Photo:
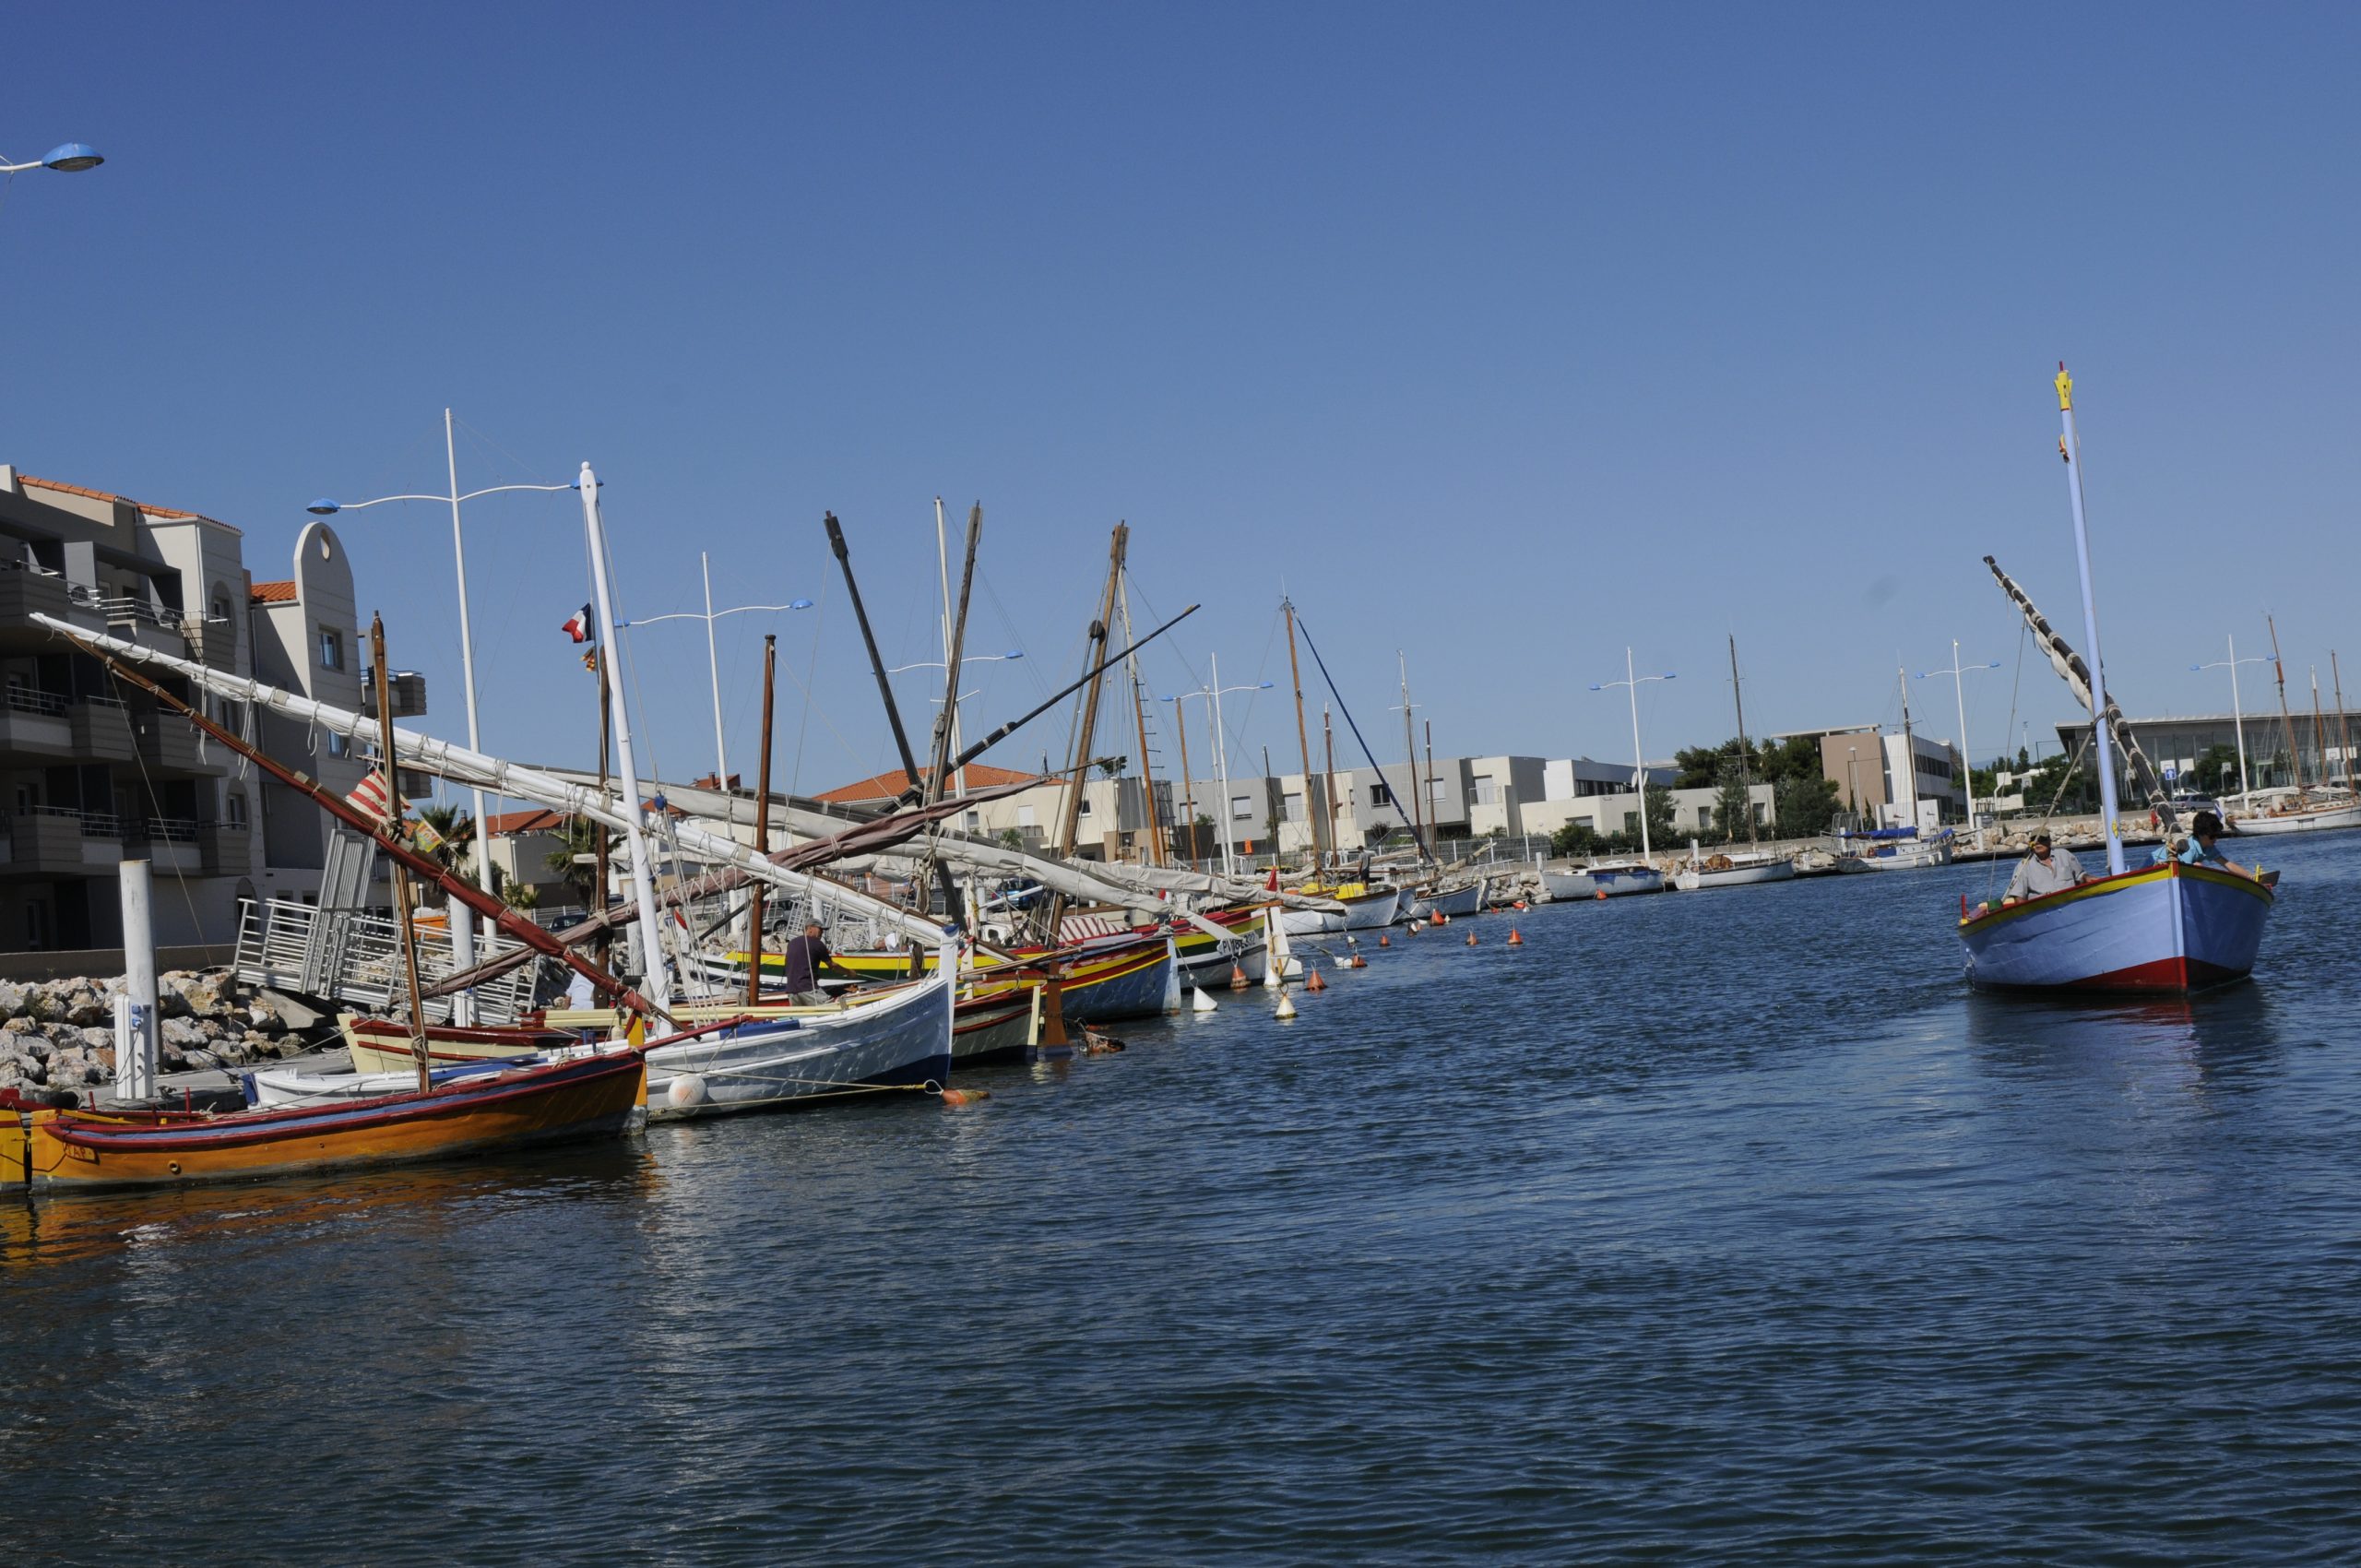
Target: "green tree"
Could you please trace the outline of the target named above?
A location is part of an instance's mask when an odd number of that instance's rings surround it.
[[[1002,847],[1014,850],[1021,850],[1024,846],[1023,837],[1017,829],[1011,827],[1003,830],[997,839]]]
[[[596,824],[584,817],[568,817],[553,832],[558,843],[543,857],[546,869],[560,875],[587,908],[594,902],[597,885],[597,871],[593,862],[599,848],[599,830]]]
[[[443,867],[467,875],[471,874],[472,861],[469,852],[475,840],[475,825],[470,814],[455,804],[438,803],[422,808],[418,814],[419,820],[433,831],[442,840],[427,854]]]
[[[1787,779],[1774,788],[1774,819],[1777,837],[1788,839],[1812,837],[1827,833],[1838,808],[1841,794],[1834,784],[1816,771],[1808,778]]]
[[[1569,821],[1551,835],[1550,847],[1552,855],[1560,857],[1585,856],[1598,853],[1607,843],[1588,823]]]
[[[1722,831],[1724,842],[1735,842],[1740,829],[1750,826],[1751,817],[1751,802],[1744,778],[1734,765],[1726,772],[1721,782],[1714,810],[1715,822]]]

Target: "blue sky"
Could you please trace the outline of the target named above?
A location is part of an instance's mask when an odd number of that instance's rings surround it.
[[[257,576],[280,576],[307,500],[442,486],[441,409],[458,410],[462,485],[567,478],[586,457],[602,473],[629,616],[694,608],[704,550],[724,604],[819,598],[819,611],[723,623],[732,766],[751,773],[760,631],[774,624],[797,683],[781,707],[780,777],[814,790],[887,766],[892,755],[818,519],[843,517],[889,659],[934,657],[931,498],[986,505],[985,570],[970,645],[1029,657],[971,672],[976,730],[1072,678],[1114,521],[1130,520],[1142,612],[1205,604],[1150,665],[1156,686],[1287,679],[1276,600],[1290,590],[1382,755],[1399,647],[1439,752],[1627,753],[1621,657],[1681,675],[1643,699],[1650,754],[1730,732],[1725,635],[1738,636],[1754,731],[1894,719],[1893,668],[2002,659],[1970,683],[1970,739],[1988,754],[2011,711],[2038,730],[2068,703],[2019,633],[1979,559],[1994,552],[2061,624],[2080,629],[2051,368],[2074,363],[2111,682],[2134,713],[2223,709],[2222,636],[2259,652],[2273,611],[2295,680],[2350,638],[2356,411],[2355,13],[2125,6],[1944,14],[1873,7],[419,6],[71,9],[16,17],[0,151],[20,160],[72,137],[108,153],[100,172],[18,176],[0,209],[7,321],[0,461],[241,524]],[[478,503],[469,529],[488,748],[516,756],[587,759],[592,699],[558,625],[586,597],[576,509],[521,496]],[[386,612],[398,664],[429,673],[438,731],[462,732],[446,519],[423,505],[347,517],[364,609]],[[711,729],[699,628],[672,622],[634,643],[651,751],[675,775],[710,766]],[[1276,693],[1228,706],[1235,747],[1293,754],[1292,718]],[[1913,695],[1934,733],[1955,730],[1949,682]],[[1063,745],[1062,718],[997,755],[1019,765]]]

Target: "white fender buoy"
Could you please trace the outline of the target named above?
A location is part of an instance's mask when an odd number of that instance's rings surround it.
[[[694,1073],[682,1073],[672,1077],[668,1087],[666,1097],[669,1104],[674,1108],[688,1109],[703,1104],[706,1099],[706,1087],[703,1078]]]
[[[1218,1004],[1204,992],[1202,987],[1192,988],[1191,1005],[1191,1010],[1195,1013],[1211,1013],[1217,1010]]]
[[[1287,993],[1282,990],[1274,1016],[1280,1020],[1293,1020],[1297,1016],[1297,1010]]]

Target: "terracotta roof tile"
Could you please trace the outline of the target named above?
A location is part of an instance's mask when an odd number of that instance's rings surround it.
[[[908,776],[897,769],[830,790],[813,798],[825,803],[849,803],[896,799],[908,785]],[[1040,776],[973,762],[964,769],[969,787],[980,788],[1036,781]],[[930,770],[920,769],[921,778]]]
[[[538,831],[557,831],[565,821],[564,814],[545,808],[515,812],[492,814],[489,818],[490,832],[493,837]]]
[[[250,602],[261,604],[293,603],[297,599],[296,584],[292,579],[254,582],[250,588]]]
[[[200,514],[162,507],[135,501],[124,496],[81,486],[19,474],[18,481],[22,484],[112,503],[127,504],[150,516],[170,518],[213,521]]]

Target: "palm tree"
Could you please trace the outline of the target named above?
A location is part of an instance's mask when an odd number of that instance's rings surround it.
[[[546,868],[561,875],[587,907],[592,903],[598,883],[595,859],[599,847],[599,834],[598,825],[584,817],[569,817],[554,831],[559,844],[545,856]]]

